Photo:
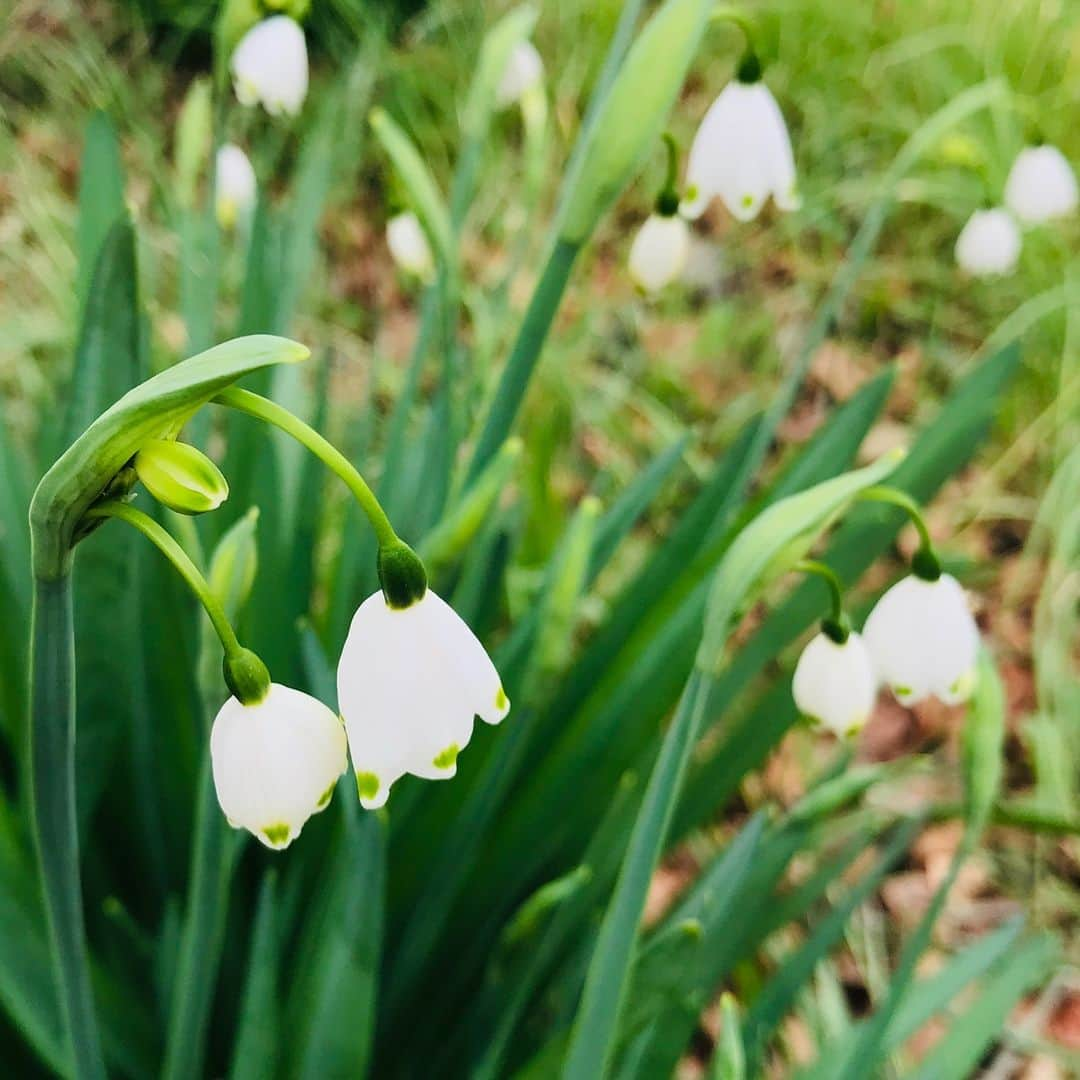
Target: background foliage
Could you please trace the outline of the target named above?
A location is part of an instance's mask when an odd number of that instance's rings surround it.
[[[515,428],[523,441],[495,458],[480,514],[464,497],[469,456],[527,303],[568,156],[619,16],[619,4],[545,6],[534,37],[549,67],[550,117],[530,139],[515,114],[499,115],[471,160],[458,124],[483,36],[498,13],[450,3],[412,10],[316,1],[310,26],[318,73],[301,121],[291,129],[230,109],[225,131],[251,147],[264,195],[246,236],[218,236],[205,195],[186,201],[175,170],[175,116],[192,78],[210,65],[199,7],[14,5],[2,47],[0,439],[0,703],[4,796],[0,803],[0,991],[5,1061],[17,1075],[68,1071],[26,817],[27,502],[35,479],[97,412],[149,373],[233,333],[286,332],[314,348],[310,369],[251,381],[334,436],[374,480],[402,534],[428,557],[436,584],[492,648],[515,708],[503,729],[478,731],[452,784],[400,783],[386,815],[361,812],[350,780],[283,859],[242,841],[220,819],[205,770],[206,724],[223,695],[196,610],[157,555],[113,525],[82,545],[78,569],[79,805],[86,907],[106,1056],[117,1075],[344,1075],[551,1076],[590,1040],[577,1009],[641,799],[699,643],[708,584],[739,530],[761,508],[905,441],[912,451],[893,480],[923,500],[944,492],[934,519],[955,569],[992,596],[986,614],[1005,673],[1019,652],[1038,691],[1011,708],[1010,775],[998,816],[1045,828],[1076,822],[1075,562],[1080,526],[1068,500],[1077,482],[1076,225],[1029,239],[1016,277],[984,285],[959,280],[950,247],[969,210],[996,193],[1031,124],[1080,161],[1068,105],[1080,71],[1075,18],[1032,2],[991,20],[977,3],[779,5],[764,12],[776,57],[767,77],[792,126],[805,204],[800,214],[736,228],[716,212],[701,227],[690,283],[649,304],[633,296],[622,269],[629,237],[662,174],[660,151],[583,255]],[[737,1075],[735,1044],[703,1038],[701,1018],[724,986],[748,1074],[971,1076],[1022,995],[1061,983],[1061,944],[1075,927],[1075,840],[1012,838],[992,848],[999,883],[1029,914],[939,945],[937,971],[916,970],[938,908],[908,926],[882,924],[882,886],[913,862],[927,818],[957,816],[955,724],[929,728],[916,759],[861,762],[798,729],[787,676],[793,646],[827,607],[821,585],[786,582],[749,616],[731,664],[703,695],[703,730],[664,840],[681,892],[648,912],[614,1046],[613,1075],[654,1078],[708,1059],[717,1076]],[[313,463],[242,417],[212,416],[191,431],[223,464],[233,492],[225,508],[197,524],[165,519],[240,608],[257,541],[257,571],[239,622],[278,678],[333,700],[332,667],[354,605],[374,586],[373,548],[356,511]],[[460,262],[460,305],[396,279],[379,237],[401,180],[366,120],[376,101],[418,148],[447,200]],[[854,511],[828,542],[825,558],[869,600],[899,569],[897,515],[869,505]],[[712,29],[670,124],[684,144],[738,55],[734,33]],[[998,77],[1008,91],[927,139],[902,176],[889,173],[902,145],[967,88]],[[926,1057],[909,1040],[929,1021],[956,1018]],[[1010,636],[1011,612],[1039,599],[1021,640]],[[796,761],[795,785],[769,785],[768,766]],[[898,797],[918,773],[934,779],[915,803]],[[1002,560],[1030,536],[1030,562]]]

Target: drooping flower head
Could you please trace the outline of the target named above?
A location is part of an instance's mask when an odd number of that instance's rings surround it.
[[[976,278],[1009,274],[1015,269],[1021,249],[1021,237],[1016,222],[1008,211],[1002,208],[974,211],[956,240],[955,255],[958,265]]]
[[[804,716],[839,736],[847,736],[860,730],[869,718],[876,698],[877,682],[871,659],[863,639],[856,632],[850,632],[842,642],[821,631],[808,644],[800,656],[793,678],[792,691],[795,702]]]
[[[259,104],[271,115],[298,114],[308,89],[308,60],[304,34],[298,23],[287,15],[273,15],[251,28],[240,41],[232,55],[230,63],[236,96],[240,103],[247,106]]]
[[[914,704],[933,694],[950,705],[966,700],[973,688],[978,647],[978,630],[961,586],[951,575],[943,574],[930,581],[913,573],[892,586],[876,604],[864,626],[863,636],[878,678],[890,686],[901,703]]]
[[[1064,155],[1054,146],[1044,144],[1022,150],[1013,164],[1006,182],[1004,200],[1006,205],[1019,221],[1028,225],[1036,225],[1074,213],[1080,201],[1075,173]]]
[[[540,84],[543,78],[544,70],[543,62],[534,45],[526,40],[518,43],[513,50],[497,87],[495,97],[497,107],[504,109],[519,102],[527,92]]]
[[[498,724],[509,712],[509,703],[491,659],[465,622],[436,594],[426,587],[420,597],[406,606],[392,606],[382,590],[368,596],[354,615],[338,666],[338,694],[362,805],[370,810],[384,805],[394,782],[406,773],[426,779],[445,779],[455,775],[457,757],[470,740],[476,715],[489,724]]]
[[[220,146],[216,156],[215,181],[215,209],[218,220],[223,229],[232,229],[239,220],[252,210],[256,197],[256,177],[249,158],[240,147],[230,143]]]
[[[651,293],[659,290],[677,279],[685,268],[688,256],[690,240],[688,225],[680,215],[662,216],[654,213],[648,217],[635,237],[629,254],[629,271],[635,283],[645,292]]]
[[[428,239],[415,213],[408,210],[395,215],[388,221],[386,231],[387,244],[395,263],[404,271],[422,279],[430,278],[434,270],[434,260]]]
[[[800,204],[791,144],[784,118],[775,99],[760,77],[760,65],[750,56],[740,66],[738,77],[727,85],[710,107],[695,137],[690,151],[682,213],[692,219],[699,217],[713,197],[718,195],[732,215],[742,222],[755,218],[770,195],[781,210],[795,210]]]
[[[328,707],[309,695],[273,682],[262,700],[245,706],[233,695],[219,710],[211,731],[212,772],[219,805],[233,827],[247,829],[269,848],[282,849],[298,836],[307,819],[327,806],[337,779],[347,768],[347,740],[341,721]]]

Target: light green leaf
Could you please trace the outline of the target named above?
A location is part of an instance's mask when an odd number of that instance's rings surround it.
[[[167,369],[133,389],[97,418],[55,463],[40,482],[31,503],[35,574],[48,580],[66,571],[82,513],[113,483],[129,486],[132,478],[118,476],[145,439],[174,436],[195,411],[209,401],[215,394],[249,373],[276,364],[303,361],[309,354],[307,348],[286,339],[261,334],[229,341]]]

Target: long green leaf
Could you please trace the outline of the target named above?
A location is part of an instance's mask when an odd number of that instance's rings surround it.
[[[109,232],[125,211],[124,196],[124,176],[116,132],[107,116],[101,111],[93,113],[87,125],[80,171],[78,217],[76,243],[78,256],[78,273],[77,292],[81,306],[85,305],[101,248]]]
[[[1059,955],[1059,943],[1050,935],[1040,935],[1023,942],[1009,953],[1008,961],[984,983],[974,1003],[955,1019],[946,1036],[940,1040],[914,1073],[914,1080],[963,1080],[971,1076],[991,1044],[1001,1033],[1010,1013],[1022,995],[1043,982],[1056,965]]]
[[[276,1075],[281,1049],[281,1024],[278,980],[280,959],[279,929],[276,923],[276,875],[271,871],[265,874],[261,883],[247,967],[247,973],[229,1076],[229,1080],[259,1080]]]
[[[898,828],[875,864],[815,928],[804,945],[788,958],[768,982],[748,1013],[743,1024],[743,1040],[752,1075],[764,1056],[765,1044],[793,1004],[801,988],[812,976],[817,965],[841,937],[848,920],[855,909],[871,895],[884,877],[906,852],[918,827],[918,822],[913,820]]]

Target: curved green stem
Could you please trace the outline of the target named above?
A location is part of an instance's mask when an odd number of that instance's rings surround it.
[[[907,513],[920,538],[920,546],[912,561],[912,568],[918,576],[933,580],[940,576],[941,569],[928,528],[920,506],[916,500],[902,490],[885,485],[879,485],[865,489],[856,496],[857,499],[884,503],[901,508]]]
[[[734,6],[725,4],[718,4],[713,10],[709,19],[714,22],[727,22],[736,26],[744,36],[745,42],[744,60],[751,57],[757,62],[760,55],[757,46],[757,37],[758,29],[753,19],[745,12]]]
[[[667,151],[667,164],[664,182],[655,202],[655,210],[660,216],[671,217],[678,212],[679,198],[676,186],[677,182],[679,158],[679,146],[673,135],[668,131],[661,136]]]
[[[797,572],[816,576],[825,582],[829,589],[831,598],[831,610],[830,621],[836,628],[845,629],[848,625],[848,620],[843,607],[843,585],[835,571],[825,563],[815,560],[806,559],[798,562],[793,568]]]
[[[286,409],[265,398],[246,390],[231,387],[217,394],[213,402],[244,413],[280,429],[313,453],[348,486],[373,527],[381,548],[397,541],[397,534],[377,498],[359,472],[340,451],[321,435]]]
[[[92,997],[82,904],[75,790],[75,671],[71,576],[66,574],[56,578],[36,578],[32,626],[31,745],[31,773],[34,825],[57,980],[57,993],[70,1043],[72,1072],[76,1080],[105,1080],[106,1076]]]
[[[116,501],[108,501],[89,508],[85,517],[103,519],[114,518],[126,522],[147,537],[170,562],[203,606],[220,640],[226,656],[235,655],[243,651],[220,602],[204,577],[181,546],[158,522],[142,511],[127,503]]]

